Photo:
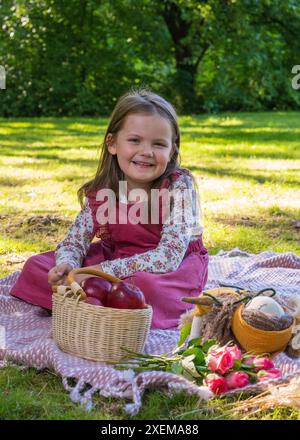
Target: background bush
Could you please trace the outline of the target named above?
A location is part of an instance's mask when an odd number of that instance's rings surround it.
[[[6,90],[0,90],[0,116],[39,116],[80,115],[84,116],[107,115],[112,109],[117,98],[132,86],[142,84],[153,89],[173,102],[180,113],[216,112],[230,110],[273,110],[300,109],[300,92],[291,89],[292,66],[300,63],[300,3],[296,0],[210,0],[206,1],[182,0],[0,0],[0,64],[6,68]]]

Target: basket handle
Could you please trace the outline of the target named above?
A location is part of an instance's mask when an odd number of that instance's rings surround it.
[[[76,275],[82,274],[87,275],[92,275],[100,277],[114,283],[116,282],[120,282],[122,280],[118,278],[106,273],[96,269],[80,268],[77,269],[75,269],[71,270],[67,276],[67,281],[69,285],[70,285],[75,282],[76,282]]]
[[[100,277],[114,283],[122,281],[118,278],[98,270],[94,269],[82,268],[78,268],[80,269],[75,269],[71,270],[67,276],[67,282],[68,286],[52,286],[53,293],[59,292],[59,290],[61,294],[62,292],[60,288],[64,288],[64,295],[66,296],[74,294],[78,300],[86,300],[86,295],[83,289],[80,285],[76,280],[75,276],[81,274],[88,275],[92,275]]]

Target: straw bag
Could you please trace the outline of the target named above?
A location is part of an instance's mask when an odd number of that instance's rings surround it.
[[[232,332],[235,338],[244,350],[256,354],[269,353],[273,355],[278,352],[284,351],[291,338],[293,329],[295,325],[295,319],[291,326],[283,330],[277,331],[264,330],[256,328],[245,321],[242,315],[245,306],[241,303],[234,312],[230,323]],[[210,312],[213,302],[217,300],[222,307],[222,297],[229,295],[235,295],[240,298],[241,293],[247,293],[248,291],[232,286],[226,286],[204,291],[198,298],[191,297],[181,298],[185,302],[197,305],[192,312],[193,319],[191,333],[193,338],[202,336],[202,326],[201,317]],[[267,290],[272,291],[276,293],[274,289],[268,288],[259,292],[256,296]]]
[[[120,279],[94,269],[81,268],[72,270],[67,277],[68,286],[53,286],[53,310],[52,315],[53,337],[60,349],[66,352],[89,360],[114,362],[126,357],[126,352],[121,349],[126,348],[138,352],[142,351],[150,329],[152,314],[152,308],[149,304],[145,309],[121,309],[91,305],[84,302],[86,295],[84,291],[74,278],[79,274],[86,274],[103,278],[111,282],[120,282]]]
[[[292,335],[293,324],[286,329],[279,331],[267,331],[256,328],[250,325],[243,319],[242,314],[245,305],[241,305],[235,311],[232,318],[231,328],[235,337],[240,344],[246,351],[253,352],[254,354],[269,353],[284,351]]]

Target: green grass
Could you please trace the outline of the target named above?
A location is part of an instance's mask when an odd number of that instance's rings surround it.
[[[223,114],[216,116],[180,117],[182,137],[181,147],[182,165],[191,169],[197,179],[204,209],[205,243],[211,255],[222,249],[228,250],[237,247],[250,252],[257,253],[268,249],[277,252],[290,251],[300,255],[300,229],[295,226],[295,221],[300,220],[300,113],[294,112],[280,113],[247,113]],[[108,119],[60,118],[26,119],[0,119],[0,186],[2,194],[0,202],[0,277],[21,268],[30,255],[52,250],[63,237],[79,209],[76,192],[80,185],[94,176],[99,156],[98,152]],[[0,370],[0,419],[125,419],[129,416],[121,409],[126,402],[120,399],[97,398],[95,409],[89,414],[70,400],[62,385],[60,377],[48,370],[19,369],[11,366]],[[149,391],[144,394],[142,410],[135,419],[226,418],[225,405],[230,399],[216,399],[193,413],[198,406],[198,398],[179,394],[168,398],[163,391]],[[296,410],[280,408],[260,413],[252,418],[275,419],[296,419],[300,416]]]

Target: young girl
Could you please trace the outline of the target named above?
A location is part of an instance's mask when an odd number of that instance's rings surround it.
[[[143,291],[147,303],[152,305],[153,311],[152,328],[171,328],[177,326],[180,315],[192,306],[180,300],[185,296],[197,296],[204,287],[207,279],[208,259],[207,251],[202,242],[202,227],[199,222],[199,213],[195,199],[194,181],[189,171],[180,167],[178,162],[180,136],[176,113],[171,104],[157,94],[144,90],[129,92],[120,98],[113,112],[104,139],[101,156],[95,177],[78,189],[78,197],[82,208],[64,239],[58,245],[56,250],[32,256],[27,260],[17,281],[10,291],[11,295],[31,303],[52,310],[52,284],[66,284],[66,276],[73,268],[92,267],[134,284]],[[163,191],[172,194],[170,208],[166,208],[166,196],[153,201],[152,195]],[[159,212],[154,219],[146,215],[155,211],[155,205]],[[115,195],[115,204],[107,201],[109,195]],[[101,239],[91,243],[95,236]],[[85,277],[78,275],[77,282]],[[107,217],[107,211],[111,209],[111,213]],[[123,189],[120,194],[120,182]]]

